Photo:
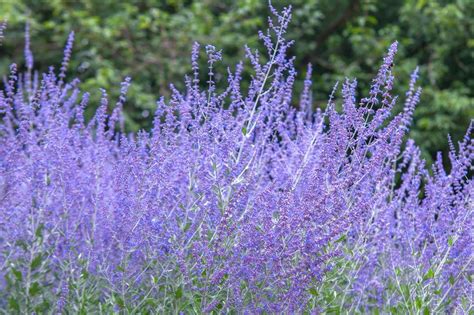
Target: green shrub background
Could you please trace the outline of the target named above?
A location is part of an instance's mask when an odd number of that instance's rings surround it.
[[[69,76],[79,76],[83,88],[91,92],[96,104],[100,97],[99,88],[106,88],[109,94],[117,98],[123,76],[131,76],[133,81],[126,107],[127,130],[133,131],[149,127],[158,95],[169,95],[169,83],[182,88],[184,75],[190,72],[190,54],[192,43],[212,44],[223,50],[224,61],[217,68],[225,75],[225,69],[243,58],[243,45],[247,43],[251,48],[259,47],[257,31],[266,27],[268,11],[267,2],[260,0],[203,0],[199,1],[169,0],[119,1],[113,0],[17,0],[2,0],[0,4],[0,18],[8,20],[9,25],[0,52],[0,70],[6,75],[10,63],[24,64],[23,49],[25,22],[30,21],[32,44],[36,69],[46,70],[51,64],[59,68],[63,47],[69,32],[74,29],[76,38]],[[423,93],[421,103],[416,110],[412,136],[423,149],[428,160],[439,150],[447,151],[446,137],[449,132],[455,141],[460,139],[474,113],[473,89],[474,31],[474,2],[467,0],[448,1],[434,0],[302,0],[272,1],[276,8],[293,4],[293,17],[289,37],[296,41],[291,53],[297,56],[296,62],[301,86],[309,61],[313,64],[314,106],[325,106],[328,95],[334,83],[347,77],[360,79],[360,92],[366,91],[389,44],[397,39],[401,44],[395,67],[397,93],[402,96],[408,85],[409,74],[416,66],[420,66]],[[205,68],[205,57],[201,65]]]

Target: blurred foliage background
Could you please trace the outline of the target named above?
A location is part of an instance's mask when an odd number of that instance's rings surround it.
[[[169,83],[182,88],[183,76],[190,71],[190,54],[192,43],[212,44],[223,50],[224,60],[220,69],[224,74],[226,68],[243,59],[243,44],[260,48],[256,31],[266,28],[268,9],[266,0],[131,0],[127,1],[105,0],[0,0],[0,18],[7,19],[9,24],[1,50],[0,69],[2,74],[8,73],[8,65],[12,62],[23,65],[24,29],[26,21],[30,21],[32,46],[36,69],[47,70],[51,64],[59,68],[66,39],[71,30],[75,31],[76,37],[69,75],[80,77],[83,87],[92,93],[92,99],[96,105],[100,97],[99,88],[106,88],[109,94],[117,98],[123,76],[131,76],[133,81],[126,107],[127,130],[149,127],[158,95],[169,95]],[[428,160],[439,150],[447,151],[447,133],[451,134],[455,141],[461,138],[474,114],[473,90],[474,30],[474,0],[273,0],[273,5],[278,8],[291,4],[293,8],[293,19],[288,36],[296,41],[292,53],[297,56],[296,63],[302,85],[307,63],[313,63],[314,98],[315,106],[325,106],[329,92],[336,81],[357,77],[361,93],[366,92],[387,48],[391,42],[398,40],[400,44],[395,70],[396,78],[396,92],[402,96],[407,88],[410,74],[418,64],[421,70],[420,83],[424,90],[421,103],[417,109],[411,135],[423,149]],[[205,57],[201,64],[205,68]]]

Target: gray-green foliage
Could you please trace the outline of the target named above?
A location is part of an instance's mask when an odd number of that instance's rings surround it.
[[[95,273],[88,272],[90,261],[85,257],[71,255],[71,262],[64,261],[52,268],[54,256],[53,251],[54,244],[48,244],[48,238],[61,231],[45,229],[43,224],[37,224],[35,233],[30,236],[30,240],[17,244],[17,250],[31,253],[31,260],[15,259],[15,253],[2,253],[3,268],[9,271],[5,279],[6,283],[5,290],[0,293],[0,314],[7,314],[150,314],[201,314],[211,302],[215,302],[212,314],[226,313],[236,314],[240,311],[226,306],[226,299],[232,294],[227,286],[216,284],[216,294],[211,296],[201,293],[199,281],[193,281],[195,287],[193,291],[186,290],[182,284],[186,281],[179,274],[179,266],[162,265],[155,259],[150,258],[146,266],[147,274],[152,270],[156,271],[156,276],[142,277],[139,270],[132,274],[128,272],[127,258],[114,270],[101,269],[100,265]],[[328,262],[326,274],[308,290],[310,298],[306,306],[305,315],[316,311],[326,314],[435,314],[440,311],[450,310],[456,313],[468,313],[472,307],[467,297],[458,305],[453,306],[447,294],[443,294],[442,287],[452,286],[460,279],[452,277],[447,285],[439,276],[442,266],[450,262],[443,260],[435,262],[426,272],[418,265],[403,269],[397,268],[393,269],[387,264],[390,258],[380,260],[373,272],[391,274],[387,279],[388,283],[382,293],[374,286],[374,298],[371,305],[362,303],[354,292],[354,285],[364,263],[364,246],[348,246],[347,238],[343,236],[328,246],[338,248],[341,254]],[[379,294],[383,294],[385,301],[391,301],[391,305],[380,304],[376,298]],[[119,280],[114,285],[109,281],[112,274]],[[421,252],[413,252],[413,258],[417,259]],[[465,272],[459,276],[471,277],[472,283],[472,276]]]

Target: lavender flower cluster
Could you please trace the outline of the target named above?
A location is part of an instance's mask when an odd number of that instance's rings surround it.
[[[26,313],[54,310],[58,312],[88,312],[110,305],[116,313],[199,312],[293,313],[329,311],[364,312],[460,311],[472,309],[473,240],[472,232],[474,184],[471,177],[474,148],[472,121],[463,140],[455,146],[450,139],[449,171],[443,166],[441,154],[429,170],[412,140],[404,141],[422,89],[416,86],[418,71],[414,71],[405,97],[399,98],[391,94],[395,80],[392,69],[398,43],[391,44],[366,98],[357,98],[357,81],[347,79],[340,87],[336,84],[325,109],[314,111],[311,96],[311,66],[307,71],[299,106],[295,106],[294,85],[297,75],[288,51],[293,43],[284,38],[291,16],[290,7],[280,12],[270,7],[269,30],[259,34],[266,51],[244,48],[252,74],[248,88],[240,86],[245,78],[243,62],[227,70],[227,84],[218,81],[215,69],[223,57],[214,46],[205,46],[208,61],[207,90],[201,89],[200,44],[193,45],[191,74],[186,79],[186,90],[180,91],[171,85],[172,97],[158,100],[152,130],[126,135],[122,110],[131,79],[123,80],[120,98],[114,103],[103,89],[101,102],[93,118],[86,122],[84,115],[90,96],[79,89],[79,80],[65,80],[75,35],[69,36],[59,74],[52,66],[46,74],[35,73],[27,26],[25,51],[26,69],[22,74],[13,63],[0,95],[0,308]],[[92,292],[94,302],[87,306],[83,297]],[[396,104],[403,104],[403,112],[395,113]]]

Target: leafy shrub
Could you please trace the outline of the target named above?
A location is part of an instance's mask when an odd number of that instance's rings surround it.
[[[140,128],[151,129],[155,95],[170,96],[168,85],[172,81],[180,91],[184,86],[180,80],[188,70],[188,53],[193,40],[204,43],[211,42],[223,50],[223,58],[227,64],[234,64],[244,57],[241,48],[246,42],[253,47],[259,47],[257,31],[266,25],[267,1],[253,0],[143,0],[137,1],[91,0],[56,1],[17,0],[1,2],[0,17],[9,19],[9,38],[0,49],[0,73],[7,73],[10,59],[22,54],[24,22],[31,22],[32,44],[41,54],[35,54],[35,70],[47,73],[48,67],[61,59],[61,44],[71,29],[76,32],[74,55],[68,72],[81,80],[79,89],[90,92],[90,100],[85,114],[86,120],[92,117],[100,101],[99,88],[105,88],[113,99],[119,98],[119,86],[123,73],[133,77],[134,83],[128,91],[123,113],[126,132],[137,132]],[[327,94],[334,82],[343,80],[345,76],[358,78],[358,93],[369,89],[370,81],[378,66],[378,60],[390,43],[396,40],[400,42],[395,71],[397,82],[392,93],[401,95],[408,84],[410,73],[418,63],[423,94],[414,116],[409,136],[416,141],[428,163],[434,161],[438,150],[447,156],[449,149],[446,139],[448,132],[456,142],[463,137],[465,129],[474,113],[474,81],[471,74],[474,42],[472,38],[474,1],[418,0],[390,1],[368,0],[338,0],[336,7],[332,0],[292,0],[292,25],[285,36],[296,41],[288,53],[295,56],[295,70],[304,74],[308,62],[312,63],[317,73],[313,78],[313,107],[325,107]],[[302,88],[302,80],[295,80],[294,92],[299,94]],[[246,89],[248,73],[245,66],[242,87]],[[272,1],[277,8],[282,7],[286,1]],[[23,60],[16,60],[20,68],[25,64]],[[217,76],[215,81],[225,80],[225,76]],[[205,67],[205,58],[201,58],[200,66]],[[202,76],[201,87],[205,88],[205,80]]]
[[[366,98],[356,99],[357,81],[347,79],[342,85],[342,102],[336,102],[337,84],[332,92],[325,110],[312,111],[310,66],[307,71],[298,110],[291,106],[297,73],[287,52],[293,43],[284,38],[291,15],[290,7],[279,12],[272,8],[268,31],[258,33],[267,50],[263,53],[246,47],[246,57],[253,73],[248,89],[241,88],[243,62],[228,70],[226,86],[216,86],[215,68],[223,54],[213,46],[205,46],[208,65],[206,90],[200,89],[199,44],[194,44],[191,61],[192,73],[186,78],[183,92],[171,85],[172,97],[158,99],[152,131],[124,134],[122,111],[131,79],[124,79],[116,105],[103,89],[100,107],[89,122],[83,118],[90,95],[78,88],[79,80],[65,81],[74,35],[70,34],[59,73],[53,68],[41,75],[34,72],[27,31],[25,53],[27,71],[19,73],[14,63],[0,95],[0,264],[2,277],[0,307],[10,312],[122,313],[215,312],[287,313],[316,312],[467,312],[472,278],[472,253],[473,183],[469,175],[474,153],[471,124],[457,151],[451,142],[451,172],[445,171],[440,155],[430,174],[414,141],[403,142],[422,89],[416,87],[417,69],[413,72],[401,114],[392,112],[399,99],[391,94],[395,78],[391,72],[398,43],[391,44]]]

